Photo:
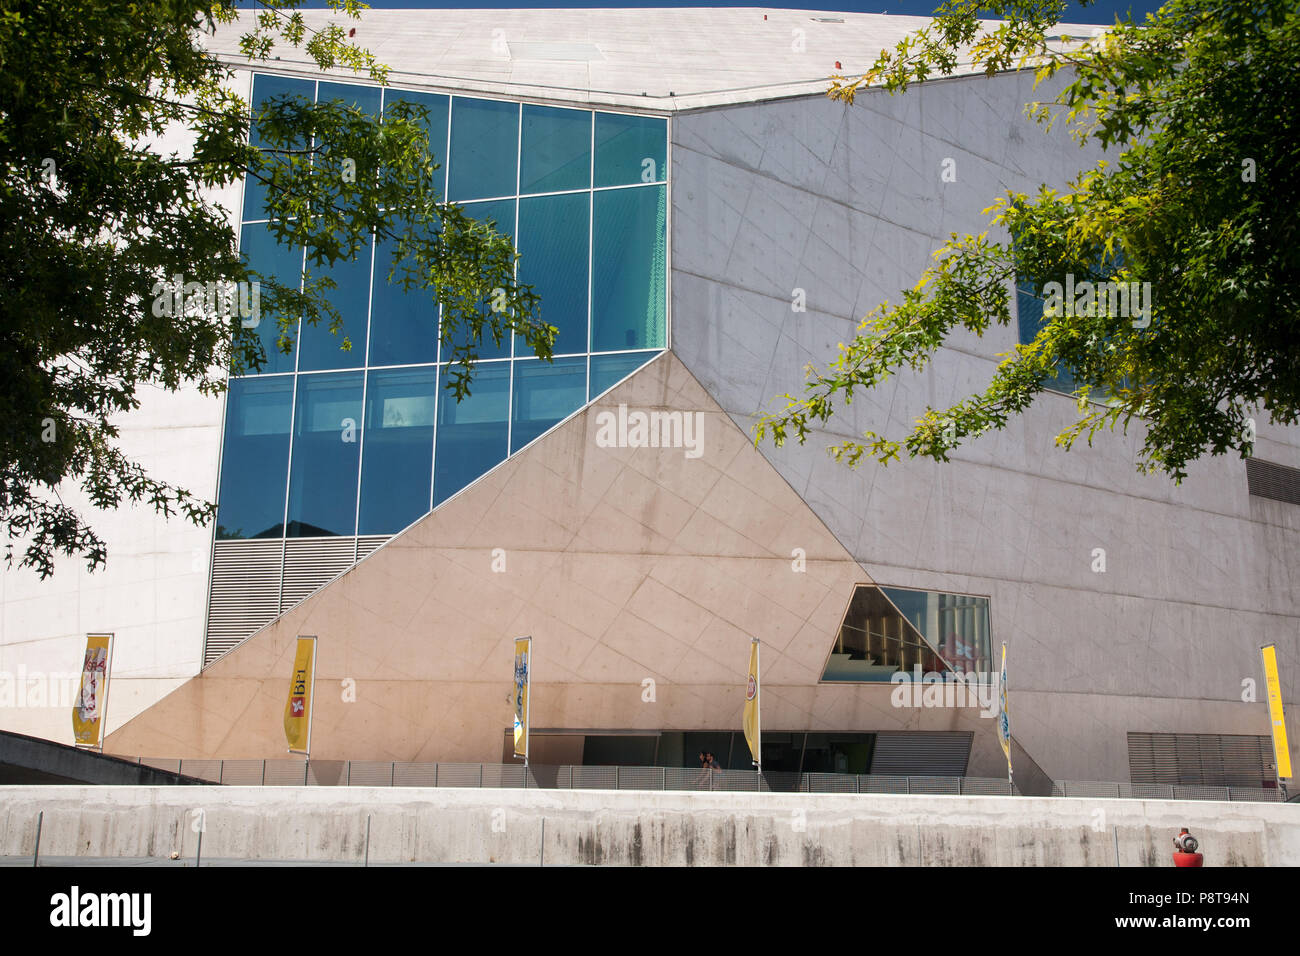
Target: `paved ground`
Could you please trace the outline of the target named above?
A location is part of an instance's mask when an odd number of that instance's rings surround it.
[[[39,864],[41,868],[76,867],[148,867],[195,868],[194,858],[173,861],[165,858],[42,857]],[[276,861],[232,859],[210,859],[205,857],[201,862],[201,867],[315,867],[332,866],[361,868],[364,863],[351,861],[288,860]],[[427,867],[446,866],[485,866],[505,864],[408,862],[403,864],[370,864],[375,867],[388,866]],[[18,857],[0,857],[0,868],[29,868],[33,865],[31,857]]]

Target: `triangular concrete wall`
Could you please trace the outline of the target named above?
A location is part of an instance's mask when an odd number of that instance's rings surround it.
[[[111,752],[156,757],[275,757],[285,754],[282,717],[297,635],[318,636],[313,758],[496,761],[513,714],[509,703],[514,636],[534,637],[533,727],[669,730],[738,729],[751,636],[763,640],[764,726],[772,730],[974,729],[989,737],[993,725],[970,710],[929,711],[892,708],[888,686],[817,684],[854,585],[867,580],[860,567],[673,354],[667,353],[491,472],[110,736]],[[702,441],[698,458],[679,447],[601,447],[600,427],[622,405],[634,411],[681,412],[697,416]]]

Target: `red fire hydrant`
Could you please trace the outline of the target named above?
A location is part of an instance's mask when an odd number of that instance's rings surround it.
[[[1174,847],[1173,860],[1176,867],[1186,867],[1199,868],[1203,866],[1203,855],[1198,852],[1198,842],[1195,837],[1191,835],[1187,828],[1182,828],[1177,836],[1173,838]]]

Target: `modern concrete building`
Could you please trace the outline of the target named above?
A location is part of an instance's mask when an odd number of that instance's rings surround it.
[[[1285,704],[1295,712],[1300,651],[1300,433],[1260,421],[1255,463],[1223,458],[1198,463],[1182,486],[1134,471],[1139,435],[1108,435],[1066,454],[1052,440],[1075,414],[1071,397],[1049,393],[1007,428],[960,448],[947,465],[921,461],[846,469],[824,449],[867,428],[899,434],[928,406],[953,401],[986,383],[1001,354],[1034,334],[1039,318],[1023,295],[1016,327],[949,339],[925,373],[901,376],[845,409],[804,445],[754,446],[749,428],[780,394],[799,392],[806,364],[826,362],[872,307],[910,287],[948,234],[983,229],[981,210],[1004,191],[1063,185],[1098,156],[1024,118],[1032,75],[954,76],[896,96],[866,91],[851,108],[824,98],[828,75],[858,71],[922,21],[906,17],[754,9],[366,12],[355,37],[394,70],[387,90],[283,56],[239,73],[247,96],[342,97],[377,112],[396,97],[423,103],[450,198],[515,236],[523,278],[542,293],[542,317],[562,331],[550,366],[508,343],[487,352],[470,399],[457,405],[441,387],[436,310],[386,284],[384,249],[336,274],[351,352],[318,328],[216,401],[190,393],[152,396],[124,424],[123,445],[157,475],[218,497],[219,518],[203,530],[132,508],[96,519],[110,546],[109,569],[91,577],[69,562],[48,582],[11,569],[1,576],[0,674],[75,672],[87,630],[117,634],[107,751],[157,757],[279,757],[285,749],[281,718],[297,635],[318,637],[313,755],[328,759],[501,761],[506,744],[514,637],[533,636],[533,761],[682,765],[707,748],[733,767],[749,766],[739,727],[750,638],[763,641],[765,764],[769,769],[998,775],[1006,771],[986,702],[1001,643],[1007,642],[1017,778],[1267,785],[1273,764],[1258,648],[1277,643]],[[250,257],[279,268],[253,189],[227,199]],[[68,706],[0,707],[2,728],[68,741]],[[972,701],[948,687],[896,683],[922,673],[979,675]],[[237,64],[236,28],[215,42]]]

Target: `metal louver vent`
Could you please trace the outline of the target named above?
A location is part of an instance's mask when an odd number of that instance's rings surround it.
[[[1127,734],[1131,780],[1133,784],[1154,784],[1245,787],[1271,786],[1274,780],[1272,745],[1267,736],[1153,733],[1131,732]]]
[[[354,564],[356,541],[353,537],[321,539],[291,539],[286,541],[283,584],[280,602],[280,613],[287,611]]]
[[[923,776],[965,776],[973,737],[972,732],[878,732],[876,736],[870,771],[871,775]]]
[[[1290,467],[1253,458],[1247,458],[1246,466],[1249,495],[1300,505],[1300,469]]]
[[[366,536],[279,540],[236,540],[215,542],[203,663],[206,667],[250,636],[388,541],[391,536]]]
[[[356,539],[357,546],[356,561],[360,561],[388,541],[391,536],[361,536]]]
[[[277,539],[269,541],[250,540],[216,541],[214,548],[204,655],[205,667],[257,630],[275,618],[279,610],[281,567],[283,542]]]

